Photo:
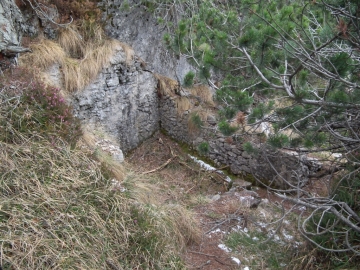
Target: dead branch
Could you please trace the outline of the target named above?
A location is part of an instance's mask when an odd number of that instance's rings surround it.
[[[145,172],[142,173],[142,175],[143,175],[155,172],[160,170],[167,166],[167,165],[177,157],[179,156],[176,155],[172,157],[163,164],[160,166],[152,170]]]

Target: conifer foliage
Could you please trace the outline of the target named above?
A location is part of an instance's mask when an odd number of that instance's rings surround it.
[[[331,168],[332,172],[329,197],[315,197],[304,190],[298,190],[298,196],[293,201],[310,209],[310,213],[299,227],[304,236],[316,246],[333,254],[352,254],[359,258],[360,252],[360,219],[359,194],[360,180],[359,176],[360,120],[359,110],[360,106],[360,3],[356,0],[296,1],[235,0],[223,1],[185,1],[160,1],[154,13],[166,20],[165,11],[175,7],[181,18],[172,34],[168,34],[164,37],[166,44],[178,53],[186,56],[197,69],[196,79],[206,81],[217,90],[216,96],[218,101],[223,104],[225,109],[220,113],[225,117],[219,128],[224,130],[225,122],[239,111],[246,113],[248,124],[256,125],[265,121],[271,123],[275,134],[267,141],[278,147],[286,147],[300,153],[323,152],[341,154],[342,158],[332,159]],[[214,75],[222,78],[221,87],[216,87],[212,80]],[[281,138],[281,143],[275,143],[272,138]]]

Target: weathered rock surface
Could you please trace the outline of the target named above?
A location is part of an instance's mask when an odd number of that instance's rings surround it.
[[[117,39],[130,45],[141,58],[146,62],[148,70],[176,79],[182,81],[186,73],[193,69],[187,62],[184,56],[176,57],[173,52],[167,49],[163,41],[163,37],[166,32],[166,27],[158,23],[154,17],[140,1],[128,1],[132,8],[128,10],[123,10],[122,4],[125,2],[121,0],[104,0],[101,5],[105,12],[104,16],[105,28],[108,35],[113,38]]]
[[[0,53],[5,55],[9,55],[20,52],[26,50],[20,46],[21,35],[24,29],[24,22],[23,17],[19,9],[13,1],[14,0],[2,0],[0,3]]]
[[[158,98],[156,92],[156,82],[152,74],[141,69],[140,63],[135,60],[133,64],[127,65],[125,52],[119,48],[112,58],[108,67],[104,68],[95,80],[83,90],[73,95],[73,104],[76,116],[84,122],[93,126],[100,125],[113,136],[118,139],[122,150],[126,152],[136,147],[141,142],[152,135],[159,127]]]

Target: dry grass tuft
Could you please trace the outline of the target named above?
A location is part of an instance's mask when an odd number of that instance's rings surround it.
[[[191,93],[195,96],[200,97],[200,99],[208,105],[213,106],[215,105],[213,99],[213,95],[209,87],[205,85],[198,85],[194,86],[190,89]]]
[[[41,39],[38,43],[29,45],[33,53],[22,54],[19,59],[21,64],[27,66],[31,67],[35,66],[43,70],[47,69],[52,65],[56,63],[62,65],[66,57],[66,53],[61,47],[60,45],[50,40],[45,39]]]
[[[65,28],[61,28],[59,32],[59,36],[58,41],[59,45],[63,48],[67,55],[72,57],[75,58],[79,58],[83,57],[84,53],[84,47],[85,49],[84,41],[75,24],[71,24],[71,25]]]
[[[93,23],[87,23],[83,22],[79,27],[72,25],[61,30],[57,43],[43,38],[39,43],[31,45],[32,53],[22,55],[20,59],[21,64],[25,66],[36,66],[43,70],[47,69],[53,64],[58,63],[62,68],[65,91],[72,92],[80,90],[93,81],[102,69],[108,65],[114,53],[120,50],[124,51],[127,65],[131,64],[134,58],[134,50],[129,46],[116,40],[107,39],[100,25]]]
[[[179,88],[180,87],[178,82],[177,81],[162,75],[158,74],[154,74],[155,77],[158,81],[158,86],[157,84],[159,96],[160,95],[163,96],[176,96],[176,92],[178,92]]]
[[[94,80],[97,75],[104,67],[108,65],[111,58],[114,54],[116,49],[117,50],[121,49],[123,44],[116,40],[106,40],[99,46],[95,46],[89,45],[86,50],[84,58],[81,62],[81,72],[86,79],[87,77],[88,83],[93,80]]]
[[[64,62],[62,71],[64,76],[64,82],[66,91],[72,92],[83,89],[87,85],[93,81],[101,70],[108,65],[111,58],[116,50],[122,49],[121,43],[115,40],[105,40],[101,46],[97,47],[93,47],[90,45],[88,45],[84,53],[85,53],[84,58],[81,60],[71,58],[67,58]]]
[[[135,175],[128,175],[130,180],[127,183],[130,188],[130,195],[144,206],[143,210],[151,214],[152,215],[160,217],[163,221],[161,224],[157,224],[157,230],[162,233],[163,237],[172,241],[181,249],[184,249],[187,244],[192,243],[197,243],[200,239],[201,231],[200,233],[199,225],[192,212],[191,212],[184,207],[178,204],[171,204],[159,205],[159,197],[163,192],[159,187],[153,184],[150,184],[148,179],[142,179]]]
[[[193,107],[190,101],[187,97],[180,97],[180,96],[176,98],[175,101],[177,112],[180,116],[181,115],[186,111],[188,111]]]
[[[213,114],[209,111],[210,110],[204,109],[200,106],[193,110],[189,116],[188,121],[188,130],[190,135],[195,136],[199,134],[201,130],[201,128],[205,126],[206,125],[208,116]]]
[[[202,127],[203,127],[203,122],[197,112],[194,112],[189,115],[189,116],[187,124],[189,134],[193,136],[195,136],[199,135],[200,132]]]
[[[213,113],[213,112],[207,109],[201,108],[203,107],[198,107],[196,111],[196,112],[199,116],[202,121],[205,122],[207,121],[208,116],[212,115]]]
[[[4,268],[11,267],[18,269],[58,269],[74,268],[81,269],[106,269],[109,261],[116,265],[120,269],[139,269],[155,266],[160,269],[183,269],[180,259],[180,252],[188,242],[197,241],[199,237],[198,227],[192,215],[184,208],[178,205],[166,205],[148,204],[147,195],[156,197],[154,187],[140,188],[135,184],[127,190],[131,198],[113,188],[106,169],[80,150],[71,150],[62,142],[56,146],[36,135],[36,141],[24,140],[19,146],[0,142],[0,198],[2,202],[0,224],[2,253],[1,264]],[[142,180],[135,176],[128,175],[128,184]],[[145,202],[137,201],[138,197]]]
[[[86,83],[85,79],[82,75],[80,68],[80,64],[78,60],[71,58],[66,58],[62,66],[62,70],[64,81],[64,86],[66,91],[70,92],[74,92],[85,87]]]

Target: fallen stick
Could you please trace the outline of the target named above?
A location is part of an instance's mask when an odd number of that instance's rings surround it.
[[[216,260],[219,263],[223,265],[232,266],[232,265],[225,263],[219,260],[221,259],[218,258],[219,256],[208,254],[200,252],[192,251],[187,251],[190,253],[198,254],[210,257],[213,257],[215,261]],[[221,256],[219,257],[223,257],[225,256]]]
[[[165,163],[158,167],[152,170],[145,172],[142,173],[142,175],[143,175],[155,172],[159,170],[160,170],[168,165],[171,161],[177,157],[178,156],[173,156],[173,157],[166,161]]]

